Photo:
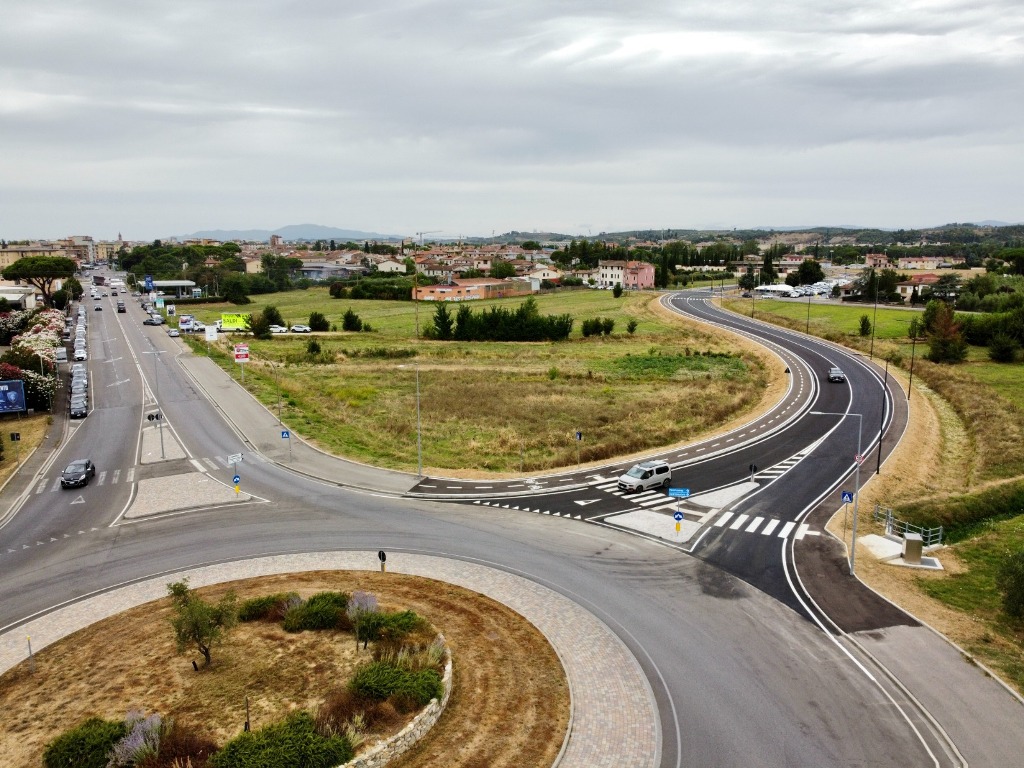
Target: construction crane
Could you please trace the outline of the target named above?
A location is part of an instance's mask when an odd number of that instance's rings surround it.
[[[441,232],[440,230],[436,230],[432,231],[424,231],[415,233],[419,238],[421,247],[423,244],[423,236],[426,234],[431,234]]]

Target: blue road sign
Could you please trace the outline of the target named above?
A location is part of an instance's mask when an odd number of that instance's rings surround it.
[[[290,432],[287,430],[283,430],[282,429],[281,434],[282,439],[290,439]]]
[[[682,513],[677,511],[674,515],[674,519],[678,522],[683,520],[683,515]]]
[[[842,499],[843,503],[852,503],[854,499],[853,493],[849,491],[842,491]]]
[[[233,478],[233,484],[238,485],[240,482],[240,476],[236,474]]]
[[[690,488],[668,488],[668,496],[676,498],[686,498],[690,496]]]

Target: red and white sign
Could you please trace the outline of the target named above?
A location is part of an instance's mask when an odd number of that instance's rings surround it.
[[[234,348],[235,361],[238,363],[244,363],[249,361],[249,344],[236,344]]]

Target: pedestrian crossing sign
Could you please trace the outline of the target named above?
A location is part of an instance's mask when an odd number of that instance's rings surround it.
[[[854,499],[853,497],[853,493],[849,491],[842,491],[842,499],[843,503],[852,503]]]

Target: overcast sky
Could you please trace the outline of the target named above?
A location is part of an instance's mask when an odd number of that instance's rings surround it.
[[[0,28],[0,237],[16,239],[88,234],[101,238],[151,239],[206,229],[267,229],[305,222],[395,234],[488,235],[516,229],[584,234],[625,229],[853,224],[894,228],[980,220],[1024,221],[1024,17],[1018,0],[856,0],[424,0],[233,2],[214,0],[4,0]]]

